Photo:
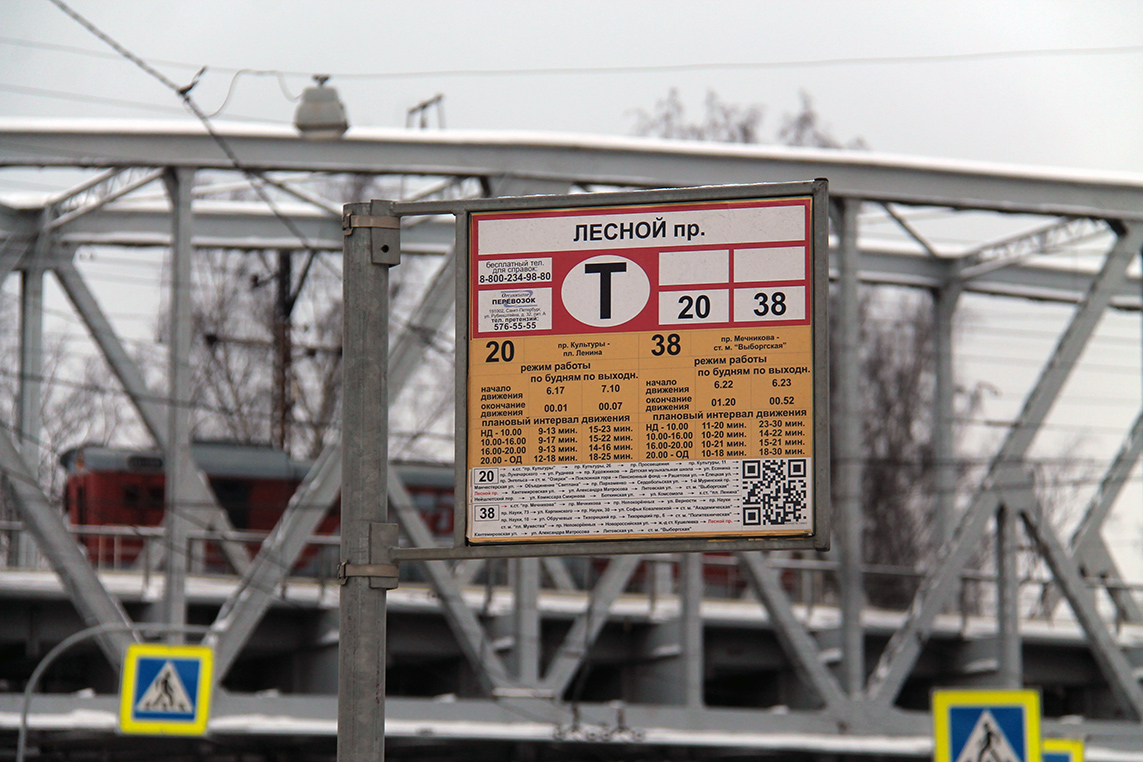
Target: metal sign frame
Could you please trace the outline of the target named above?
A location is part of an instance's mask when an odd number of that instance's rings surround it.
[[[1084,755],[1085,745],[1083,739],[1048,738],[1044,738],[1042,744],[1042,762],[1084,762]]]
[[[457,486],[452,557],[501,557],[597,553],[601,554],[754,549],[828,549],[830,528],[828,353],[828,184],[822,179],[804,182],[674,189],[670,190],[473,200],[450,209],[456,216],[456,279],[457,289],[456,332],[456,464]],[[560,212],[572,214],[595,210],[622,211],[624,207],[643,207],[659,204],[694,204],[699,207],[729,202],[773,202],[792,199],[809,199],[810,221],[806,245],[808,249],[809,322],[813,361],[811,452],[814,466],[809,477],[814,495],[812,529],[800,536],[654,536],[635,539],[534,539],[523,542],[490,541],[475,545],[468,536],[469,399],[468,380],[470,367],[469,342],[472,331],[469,305],[471,274],[470,234],[474,217],[493,214]],[[418,204],[394,204],[396,214],[415,214]],[[400,549],[399,556],[413,558],[412,549]]]
[[[207,730],[213,681],[213,650],[207,646],[193,645],[171,645],[156,643],[134,643],[128,646],[124,659],[120,692],[120,731],[126,734],[196,736],[203,736]],[[145,693],[167,664],[176,662],[197,664],[193,685],[187,687],[185,677],[180,673],[179,678],[191,704],[190,712],[152,712],[153,716],[141,716],[137,709],[141,693]],[[154,676],[141,669],[141,661],[159,661],[164,662]]]
[[[973,730],[985,712],[991,713],[1017,755],[1023,752],[1020,762],[1042,762],[1041,717],[1040,691],[1032,689],[1009,690],[955,689],[933,690],[931,700],[934,735],[934,762],[956,762],[961,752],[972,739]],[[1004,726],[1017,725],[1017,733],[1005,732]]]

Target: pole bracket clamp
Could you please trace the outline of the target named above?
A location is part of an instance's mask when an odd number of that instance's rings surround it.
[[[362,555],[367,555],[367,563],[352,563],[348,561],[341,562],[337,568],[337,578],[340,585],[345,586],[352,577],[367,577],[369,587],[375,589],[395,589],[398,585],[399,568],[392,558],[392,549],[398,545],[399,527],[394,523],[369,522],[367,526],[368,547]]]
[[[341,562],[337,569],[338,584],[345,585],[351,577],[367,577],[370,581],[370,587],[382,589],[395,589],[398,585],[398,566],[393,564],[352,564],[348,562]]]
[[[400,264],[400,234],[401,222],[400,217],[386,214],[391,206],[390,202],[374,200],[370,202],[370,214],[354,214],[347,208],[342,217],[341,224],[343,236],[350,236],[358,229],[367,229],[370,237],[371,263],[379,265],[392,266]]]
[[[400,218],[392,216],[364,215],[345,214],[342,220],[342,229],[345,236],[351,235],[354,229],[362,228],[400,229]]]

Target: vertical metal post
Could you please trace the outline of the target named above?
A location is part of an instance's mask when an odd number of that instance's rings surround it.
[[[686,706],[695,710],[703,706],[703,676],[704,672],[703,621],[701,614],[701,604],[703,596],[703,555],[699,553],[684,553],[682,559],[680,581],[680,633],[682,649],[683,683],[682,688]]]
[[[1016,560],[1018,511],[1001,504],[996,513],[997,532],[996,537],[998,649],[998,687],[1016,690],[1022,686],[1022,657],[1018,618],[1019,579]]]
[[[41,259],[37,257],[35,261],[28,263],[21,275],[20,369],[17,408],[20,449],[26,461],[36,473],[40,464],[40,441],[42,433],[41,402],[42,397],[44,276]],[[20,567],[32,567],[35,561],[35,547],[29,532],[21,532],[15,547]],[[37,254],[46,249],[37,243]],[[41,231],[41,241],[48,234]]]
[[[38,262],[28,264],[21,274],[20,372],[18,394],[18,426],[22,452],[26,460],[34,467],[39,464],[39,443],[42,426],[40,409],[43,366],[43,320],[44,272]]]
[[[848,199],[837,201],[841,207],[838,256],[839,268],[839,300],[838,341],[840,349],[836,415],[833,424],[837,433],[837,496],[841,531],[839,547],[841,559],[843,686],[850,696],[858,696],[863,692],[865,657],[861,614],[864,603],[863,556],[863,515],[861,503],[862,473],[858,385],[859,358],[858,353],[858,213],[861,201]]]
[[[346,204],[343,217],[344,247],[344,352],[343,451],[341,525],[341,560],[343,564],[372,564],[374,559],[371,535],[380,533],[387,516],[388,355],[389,265],[399,263],[399,232],[388,201]],[[378,762],[384,759],[384,725],[386,638],[386,589],[371,586],[369,577],[347,576],[341,589],[339,626],[338,761],[343,762]]]
[[[293,403],[291,390],[292,338],[292,253],[288,250],[278,251],[277,290],[274,312],[274,342],[275,358],[273,396],[272,442],[283,451],[289,451],[290,437],[290,425]]]
[[[537,600],[539,589],[540,563],[538,558],[521,558],[514,561],[515,567],[514,582],[515,614],[514,631],[517,681],[523,686],[535,686],[539,679],[539,658],[540,624]]]
[[[173,168],[163,174],[172,209],[172,236],[169,323],[169,372],[168,437],[165,461],[166,482],[165,490],[167,545],[167,570],[163,612],[165,621],[171,628],[167,639],[172,643],[182,643],[185,638],[181,629],[186,623],[186,578],[194,491],[191,483],[195,469],[190,450],[190,355],[192,314],[191,310],[192,198],[194,171],[188,168]]]
[[[953,332],[953,320],[962,287],[958,281],[934,290],[934,330],[935,376],[933,444],[935,468],[934,476],[936,496],[935,524],[933,535],[934,552],[951,540],[953,530],[957,523],[955,499],[956,477],[954,425]]]

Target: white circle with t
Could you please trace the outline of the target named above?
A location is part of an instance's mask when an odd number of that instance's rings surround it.
[[[599,255],[585,260],[574,266],[564,279],[561,290],[561,296],[564,306],[572,317],[584,324],[600,327],[623,325],[640,313],[648,302],[650,294],[650,282],[646,273],[635,261],[615,255]]]

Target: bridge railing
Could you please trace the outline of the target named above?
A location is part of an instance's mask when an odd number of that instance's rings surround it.
[[[68,526],[98,572],[136,571],[147,577],[160,573],[163,563],[165,530],[161,527],[94,525]],[[808,553],[788,552],[770,554],[768,561],[779,573],[780,581],[791,602],[810,614],[815,607],[835,607],[839,601],[838,563]],[[890,611],[905,611],[924,576],[924,569],[869,563],[863,567],[872,607]],[[189,567],[192,574],[235,577],[218,546],[224,540],[246,543],[253,556],[269,533],[256,531],[221,532],[198,530],[190,533]],[[753,598],[749,580],[734,554],[708,553],[703,556],[703,596],[710,600],[737,600]],[[656,599],[677,594],[680,570],[677,555],[647,556],[629,582],[626,592]],[[329,584],[336,580],[340,538],[336,535],[312,535],[290,576],[295,579],[308,579]],[[996,597],[996,577],[990,570],[967,570],[961,575],[960,594],[953,609],[965,618],[991,610]],[[37,553],[17,552],[25,532],[22,521],[0,521],[0,570],[49,570],[48,563]],[[550,574],[542,574],[541,585],[590,591],[608,563],[607,557],[571,557],[557,560],[566,573],[558,586]],[[1044,574],[1030,569],[1020,580],[1023,615],[1028,618],[1051,617],[1052,611],[1037,611],[1034,603],[1051,580]],[[489,561],[467,573],[463,582],[492,588],[512,585],[509,561]],[[400,579],[405,585],[426,582],[418,564],[402,564]],[[1094,588],[1108,588],[1108,580],[1089,578],[1087,583]],[[1138,594],[1143,587],[1118,583],[1121,587]]]

